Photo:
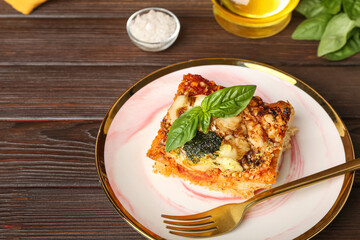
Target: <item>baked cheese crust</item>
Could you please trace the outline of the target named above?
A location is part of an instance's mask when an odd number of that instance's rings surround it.
[[[186,74],[180,84],[174,98],[174,102],[161,122],[159,131],[146,155],[155,161],[154,172],[167,176],[179,177],[194,184],[204,186],[212,190],[219,191],[246,199],[252,197],[256,190],[270,188],[276,181],[282,152],[289,147],[290,137],[295,134],[296,129],[290,127],[294,114],[294,108],[287,102],[281,101],[270,104],[264,103],[260,97],[254,96],[247,107],[237,116],[228,118],[212,118],[209,129],[222,139],[221,146],[213,157],[205,156],[195,163],[187,157],[182,147],[166,152],[165,148],[167,136],[172,123],[183,113],[192,107],[199,105],[204,97],[222,88],[211,81],[205,79],[199,75]]]

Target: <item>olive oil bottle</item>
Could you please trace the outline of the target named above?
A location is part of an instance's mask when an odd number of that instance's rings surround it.
[[[262,18],[270,16],[275,14],[280,11],[286,6],[289,1],[290,0],[221,0],[222,4],[226,6],[232,12],[241,16],[252,18]]]

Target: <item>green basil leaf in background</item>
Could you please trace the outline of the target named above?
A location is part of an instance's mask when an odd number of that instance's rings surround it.
[[[221,89],[209,95],[203,100],[201,104],[201,108],[203,109],[204,113],[210,113],[214,117],[222,117],[222,118],[235,116],[241,112],[249,103],[253,96],[256,89],[256,85],[241,85],[239,86],[235,86]]]
[[[349,17],[350,19],[355,20],[360,17],[360,0],[343,0],[343,8],[345,12]]]
[[[324,32],[327,25],[332,16],[331,14],[326,13],[318,16],[306,19],[298,25],[298,26],[293,33],[291,37],[296,40],[320,40]]]
[[[199,120],[203,112],[200,106],[192,108],[185,112],[176,119],[171,126],[167,136],[165,151],[168,152],[183,145],[188,141],[195,137],[198,128]]]
[[[341,11],[342,0],[323,0],[323,4],[326,8],[328,13],[332,14],[336,14]]]
[[[360,52],[360,28],[357,28],[349,39],[344,47],[337,51],[330,53],[326,55],[326,59],[334,61],[337,61],[345,59],[355,54]]]
[[[346,13],[340,13],[331,18],[326,27],[319,44],[317,55],[320,57],[332,52],[336,51],[342,48],[346,44],[348,37],[348,35],[352,30],[355,26],[355,22],[348,17]]]
[[[358,27],[360,27],[360,17],[358,17],[355,21],[355,25]]]
[[[307,18],[311,18],[327,12],[327,10],[325,6],[323,5],[322,0],[302,0],[298,5],[295,10],[306,17]]]
[[[210,124],[211,118],[211,117],[210,113],[205,113],[201,115],[200,120],[200,127],[204,133],[207,133],[208,128]]]

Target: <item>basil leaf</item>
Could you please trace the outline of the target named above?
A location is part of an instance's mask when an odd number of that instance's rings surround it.
[[[206,133],[210,124],[211,118],[211,114],[207,112],[203,114],[202,113],[200,120],[200,127],[204,133]]]
[[[355,21],[353,21],[348,17],[346,13],[341,13],[336,15],[331,19],[327,25],[319,44],[318,50],[317,54],[319,57],[324,55],[338,50],[342,48],[346,44],[348,37],[348,35],[355,26]]]
[[[355,20],[355,25],[358,27],[360,27],[360,17]]]
[[[195,137],[197,131],[199,120],[203,113],[201,107],[197,106],[192,108],[185,112],[176,119],[171,126],[167,136],[165,151],[168,152],[183,145],[188,141]]]
[[[327,10],[325,6],[323,4],[321,0],[302,0],[298,5],[295,10],[306,17],[307,18],[309,18],[314,17],[327,12]]]
[[[204,113],[210,113],[214,117],[221,117],[223,118],[235,116],[238,114],[248,105],[252,98],[256,89],[256,85],[242,85],[240,86],[235,86],[221,89],[209,95],[203,100],[201,104],[201,108],[203,109]]]
[[[301,23],[298,26],[293,33],[291,37],[296,40],[320,40],[323,34],[328,23],[332,16],[331,14],[326,13],[315,17],[306,19]]]
[[[350,19],[355,20],[360,17],[360,0],[343,0],[343,8],[345,12],[349,17]]]
[[[168,133],[166,142],[165,151],[168,152],[183,145],[195,137],[199,125],[203,132],[206,132],[210,125],[211,117],[231,117],[238,114],[248,105],[251,100],[256,88],[256,85],[245,85],[241,86],[237,86],[221,89],[205,97],[201,103],[201,106],[197,106],[190,109],[185,112],[177,119],[172,124]]]
[[[355,54],[360,52],[360,29],[358,28],[351,37],[348,41],[344,47],[339,50],[338,51],[327,54],[326,57],[329,60],[336,61],[345,59]]]
[[[338,14],[336,13],[340,12],[341,8],[342,0],[323,0],[323,4],[326,8],[328,13],[333,14]]]

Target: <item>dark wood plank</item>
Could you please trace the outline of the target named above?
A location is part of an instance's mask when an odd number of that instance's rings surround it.
[[[121,94],[132,84],[160,67],[153,66],[114,66],[110,67],[100,66],[80,66],[76,67],[64,66],[2,66],[0,70],[0,119],[56,119],[60,118],[71,119],[102,119],[110,107]],[[335,109],[342,118],[360,118],[360,112],[353,109],[360,109],[360,99],[356,90],[360,88],[360,66],[338,66],[329,68],[323,67],[304,66],[300,67],[275,65],[281,69],[299,78],[319,92]]]
[[[0,67],[0,119],[45,119],[58,118],[73,119],[77,118],[88,119],[96,119],[101,120],[114,102],[127,88],[140,79],[156,69],[158,67],[79,67],[46,67],[36,66],[34,67]]]
[[[8,239],[63,239],[67,238],[78,239],[143,239],[143,237],[124,221],[116,211],[108,200],[103,190],[99,187],[95,188],[18,188],[14,189],[0,188],[0,235]]]
[[[95,143],[100,121],[0,121],[0,160],[0,187],[80,187],[90,186],[95,187],[99,186],[99,180],[97,174],[95,163]],[[344,122],[348,125],[355,148],[356,156],[360,157],[360,121],[357,119]],[[360,187],[360,176],[356,175],[355,185]]]
[[[139,0],[135,1],[129,0],[121,0],[123,1],[115,0],[100,1],[92,0],[74,0],[70,1],[66,0],[51,0],[36,9],[30,16],[25,16],[12,9],[8,4],[3,1],[0,1],[0,17],[20,17],[43,18],[47,17],[54,18],[114,18],[129,17],[134,12],[141,9],[151,7],[159,7],[168,9],[179,16],[212,16],[212,5],[211,0],[199,0],[177,1],[155,0]]]
[[[62,239],[66,238],[79,239],[145,239],[123,221],[111,205],[101,188],[0,188],[0,222],[2,227],[0,227],[0,233],[4,238],[39,239]],[[332,223],[313,239],[353,240],[355,235],[360,234],[360,218],[356,217],[360,214],[360,193],[359,189],[353,189],[347,202],[342,210]]]
[[[34,122],[24,121],[16,122],[10,121],[0,122],[0,150],[0,186],[5,186],[9,185],[15,187],[23,186],[27,187],[48,186],[99,186],[99,181],[97,174],[95,163],[95,143],[98,129],[100,125],[100,121],[42,121]]]
[[[125,30],[126,19],[77,19],[49,18],[45,20],[36,18],[7,18],[1,19],[0,32],[0,65],[117,65],[140,65],[163,66],[176,62],[199,58],[218,57],[234,57],[258,61],[275,65],[294,65],[298,66],[325,65],[359,65],[360,54],[345,61],[331,62],[316,57],[317,41],[295,41],[290,38],[291,33],[300,21],[300,18],[294,18],[289,27],[279,34],[273,37],[264,39],[248,39],[236,37],[222,30],[213,17],[185,17],[180,19],[182,26],[180,36],[173,46],[164,52],[152,53],[142,51],[132,44]]]

